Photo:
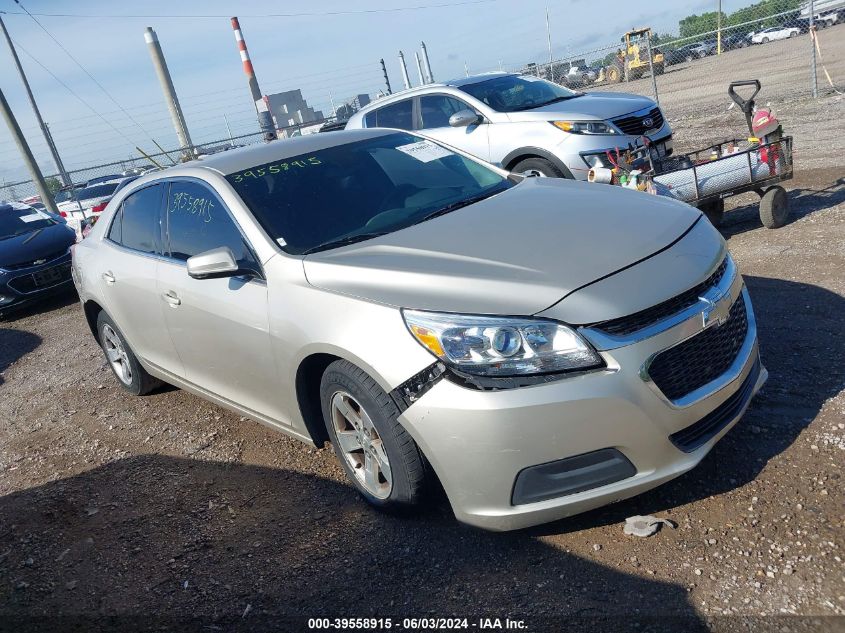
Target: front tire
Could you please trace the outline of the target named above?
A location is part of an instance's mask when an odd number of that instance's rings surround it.
[[[559,170],[556,166],[546,159],[538,158],[528,158],[520,161],[514,165],[511,171],[531,177],[544,177],[561,178],[566,177],[564,173]]]
[[[98,316],[97,323],[98,339],[111,369],[121,387],[133,395],[145,395],[161,385],[161,381],[153,377],[143,368],[121,332],[114,322],[105,312],[101,311]]]
[[[377,508],[388,510],[396,510],[420,505],[428,482],[426,463],[416,443],[398,421],[400,412],[393,401],[367,373],[346,360],[338,360],[329,365],[321,379],[320,392],[322,412],[332,447],[349,479],[366,501]]]

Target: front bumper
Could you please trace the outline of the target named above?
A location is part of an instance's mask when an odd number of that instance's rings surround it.
[[[511,530],[559,519],[639,494],[680,475],[696,466],[716,443],[739,419],[768,376],[760,364],[755,320],[748,295],[738,274],[732,288],[736,300],[745,301],[749,320],[745,338],[731,368],[688,401],[670,402],[651,383],[643,369],[648,358],[690,336],[690,321],[682,322],[650,338],[601,352],[608,368],[541,385],[501,391],[475,391],[442,379],[404,411],[400,419],[436,470],[458,520],[488,529]],[[516,479],[524,469],[606,449],[616,449],[633,465],[636,473],[622,480],[564,496],[518,505],[513,504]],[[718,425],[692,450],[684,451],[675,441],[680,432],[717,417]]]
[[[615,152],[617,148],[622,152],[630,146],[636,147],[642,145],[642,137],[638,137],[626,135],[598,135],[594,136],[570,134],[556,148],[555,154],[566,166],[577,180],[586,180],[591,164],[592,157],[598,156],[604,165],[609,166],[609,162],[606,156],[607,151]],[[667,122],[659,130],[648,138],[662,155],[670,155],[673,150],[672,130]]]
[[[69,252],[50,261],[34,266],[12,270],[0,269],[0,314],[6,313],[59,292],[72,288],[71,267],[71,255]]]

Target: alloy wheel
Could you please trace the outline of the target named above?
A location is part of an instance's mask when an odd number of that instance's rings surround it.
[[[108,360],[116,376],[126,385],[131,385],[133,376],[128,356],[124,346],[119,336],[112,327],[107,324],[102,327],[103,347]]]
[[[361,485],[368,493],[380,499],[386,499],[392,491],[392,477],[391,468],[384,444],[369,415],[353,396],[344,391],[338,391],[331,398],[331,419],[338,445],[337,450],[350,468]]]

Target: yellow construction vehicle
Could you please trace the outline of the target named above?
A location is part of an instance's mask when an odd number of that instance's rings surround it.
[[[628,31],[621,39],[624,49],[619,50],[616,58],[605,70],[605,78],[610,83],[618,83],[626,79],[630,81],[639,78],[649,71],[649,61],[648,54],[651,31],[650,27],[645,27]],[[652,61],[655,75],[663,74],[665,66],[663,53],[652,47]]]

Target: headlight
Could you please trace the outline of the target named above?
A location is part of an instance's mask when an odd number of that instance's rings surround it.
[[[404,310],[403,315],[408,328],[419,343],[437,357],[454,368],[470,374],[498,377],[553,373],[592,368],[602,365],[600,357],[573,329],[551,320],[490,317]]]
[[[566,132],[574,134],[597,135],[614,135],[619,133],[615,129],[606,122],[602,121],[553,121],[552,124],[556,127]]]

